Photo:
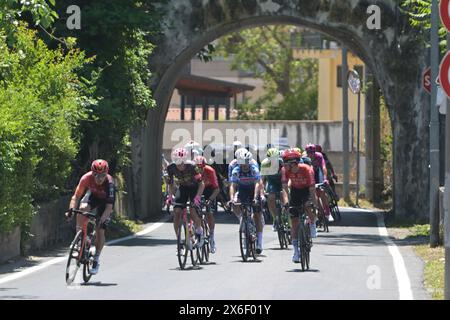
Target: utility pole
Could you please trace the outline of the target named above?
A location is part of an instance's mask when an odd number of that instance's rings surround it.
[[[348,63],[347,59],[348,51],[344,45],[342,48],[342,75],[343,113],[343,170],[343,187],[344,199],[349,202],[350,198],[349,175],[349,131],[348,108],[348,85],[347,81],[348,67]]]
[[[436,107],[437,95],[437,85],[435,80],[438,76],[439,72],[439,37],[438,33],[439,25],[439,11],[438,0],[432,0],[431,27],[431,80],[432,90],[431,95],[430,118],[430,176],[429,183],[430,187],[429,192],[430,240],[430,247],[436,247],[439,243],[439,224],[438,201],[439,177],[439,121],[438,108]]]
[[[450,100],[446,98],[446,105],[445,132],[445,151],[446,155],[445,164],[445,177],[444,209],[445,213],[444,218],[444,235],[445,257],[445,267],[444,300],[450,300],[450,112],[448,111],[450,104]],[[450,33],[447,33],[447,51],[450,50]]]

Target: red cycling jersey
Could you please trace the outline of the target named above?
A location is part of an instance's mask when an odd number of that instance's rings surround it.
[[[211,166],[207,165],[205,165],[202,175],[205,186],[205,188],[210,187],[211,187],[214,189],[215,189],[219,188],[218,181],[218,179],[215,171]]]
[[[75,194],[76,198],[82,198],[86,191],[89,190],[93,196],[99,199],[104,200],[108,203],[114,203],[115,198],[114,187],[114,181],[112,176],[108,175],[102,184],[98,185],[95,181],[95,178],[92,171],[85,174],[81,179],[76,189]]]
[[[281,171],[282,177],[282,183],[286,185],[290,179],[291,181],[291,188],[300,189],[308,188],[315,185],[314,172],[313,168],[303,163],[298,163],[298,171],[294,173],[290,170],[286,169],[284,166]]]

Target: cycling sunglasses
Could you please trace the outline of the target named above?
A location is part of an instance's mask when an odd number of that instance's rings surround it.
[[[99,174],[94,172],[93,174],[95,178],[100,179],[102,179],[106,177],[107,173],[105,173]]]

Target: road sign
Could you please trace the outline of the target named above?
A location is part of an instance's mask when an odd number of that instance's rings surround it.
[[[351,89],[352,93],[357,94],[360,92],[361,88],[361,82],[359,74],[355,70],[351,70],[348,72],[347,81],[348,79],[349,88]]]
[[[422,85],[424,90],[430,94],[431,94],[431,68],[429,67],[423,72],[422,79]]]
[[[440,2],[440,6],[439,11],[441,20],[444,25],[449,33],[450,31],[450,0],[441,0]]]
[[[446,95],[450,98],[450,72],[449,74],[450,68],[450,51],[449,51],[442,60],[439,71],[439,81],[443,90]]]

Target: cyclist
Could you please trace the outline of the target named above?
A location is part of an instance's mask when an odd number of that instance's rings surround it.
[[[317,202],[315,194],[315,188],[314,173],[313,168],[305,164],[300,163],[301,155],[298,151],[292,150],[287,150],[283,155],[283,161],[286,165],[282,169],[282,181],[284,190],[288,195],[290,190],[290,197],[289,206],[305,206],[311,199],[315,206],[317,206]],[[300,211],[291,209],[290,212],[292,225],[291,234],[294,251],[294,255],[292,259],[294,263],[300,263],[300,252],[298,246],[298,232]],[[314,210],[306,210],[310,219],[311,237],[315,238],[317,236],[316,223],[316,216]]]
[[[253,163],[253,154],[245,149],[246,152],[238,153],[236,161],[237,160],[238,165],[233,170],[231,176],[230,195],[231,201],[230,201],[233,206],[233,211],[241,222],[241,208],[232,204],[238,202],[253,202],[254,218],[256,224],[257,236],[256,252],[259,254],[263,251],[263,228],[260,201],[264,199],[263,190],[261,187],[261,179],[258,165]]]
[[[175,195],[174,206],[174,217],[173,224],[175,233],[176,235],[180,223],[182,211],[185,207],[189,198],[192,205],[194,205],[191,209],[191,218],[194,222],[196,235],[199,240],[198,244],[201,248],[204,242],[203,235],[203,229],[201,226],[201,220],[196,209],[200,204],[202,194],[204,190],[204,183],[201,175],[194,162],[188,160],[189,156],[188,151],[184,148],[177,148],[172,153],[172,163],[168,166],[167,170],[169,178],[169,198],[171,202],[175,191],[175,183],[174,178],[177,178],[178,184],[179,185]]]
[[[230,180],[232,175],[232,172],[235,168],[239,166],[238,159],[239,158],[241,158],[242,160],[243,155],[244,155],[251,151],[249,151],[245,148],[242,147],[242,148],[237,149],[235,153],[234,154],[235,159],[231,161],[228,167],[228,176]],[[258,164],[256,160],[252,157],[249,164],[253,164],[251,165],[258,167]]]
[[[316,144],[316,152],[318,152],[322,154],[326,164],[327,170],[328,176],[327,174],[327,179],[331,187],[334,194],[333,193],[334,198],[335,196],[336,202],[340,200],[335,190],[335,186],[334,181],[338,182],[338,178],[335,172],[331,162],[327,156],[325,152],[323,152],[322,146],[318,144]]]
[[[316,148],[315,144],[310,143],[305,147],[308,157],[311,157],[312,164],[314,171],[314,175],[316,184],[323,183],[328,183],[325,177],[327,177],[327,170],[325,162],[323,157],[321,153],[316,152]],[[317,192],[318,196],[321,200],[323,208],[325,212],[325,218],[330,222],[334,221],[333,217],[332,217],[325,191],[318,187]]]
[[[268,207],[273,219],[273,231],[277,231],[276,195],[279,194],[283,205],[288,204],[288,199],[286,194],[283,190],[281,180],[281,171],[283,162],[280,156],[280,151],[276,148],[270,148],[266,154],[267,158],[264,159],[261,164],[261,174],[265,188],[265,189],[268,194],[267,200],[268,202]]]
[[[79,210],[86,212],[96,210],[97,217],[95,246],[96,250],[92,267],[91,274],[97,274],[100,266],[99,259],[105,243],[105,232],[109,223],[115,200],[115,186],[113,178],[108,174],[109,170],[109,166],[106,160],[98,159],[92,162],[91,171],[82,176],[77,187],[75,192],[70,201],[69,210],[66,214],[67,218],[72,218],[73,210],[76,209],[80,200]],[[82,229],[83,220],[81,216],[77,216],[77,231]]]
[[[206,164],[206,159],[202,156],[197,156],[194,160],[202,176],[204,182],[205,188],[203,194],[205,198],[207,207],[209,210],[207,213],[208,223],[210,230],[210,245],[211,253],[215,254],[216,250],[214,234],[215,226],[215,221],[214,216],[212,210],[216,201],[216,198],[220,191],[217,176],[215,170],[210,166]]]
[[[214,170],[216,174],[218,180],[219,188],[219,194],[215,203],[215,209],[217,213],[217,201],[221,202],[221,203],[224,208],[226,212],[230,212],[230,209],[227,204],[229,202],[226,184],[225,185],[227,173],[227,166],[224,160],[223,151],[216,149],[210,146],[206,146],[204,150],[206,154],[210,154],[211,158],[209,159],[208,163]]]

